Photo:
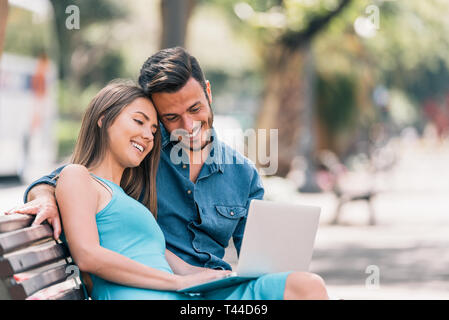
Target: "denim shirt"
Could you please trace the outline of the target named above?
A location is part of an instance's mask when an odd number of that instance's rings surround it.
[[[188,263],[196,266],[220,269],[231,269],[230,265],[223,260],[225,250],[232,236],[238,254],[239,254],[250,201],[254,199],[262,199],[264,194],[262,182],[254,165],[249,160],[217,138],[216,132],[212,129],[211,153],[203,165],[195,183],[191,182],[189,176],[189,161],[185,154],[176,153],[179,148],[177,144],[170,140],[170,135],[160,123],[162,139],[161,157],[157,175],[158,223],[164,233],[167,249]],[[61,171],[63,166],[52,173],[32,183],[25,192],[25,200],[29,190],[37,184],[44,183],[56,185],[52,178]],[[172,153],[173,162],[170,157]]]

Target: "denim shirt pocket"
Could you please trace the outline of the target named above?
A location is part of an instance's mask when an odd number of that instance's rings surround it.
[[[220,215],[229,219],[237,220],[246,214],[246,208],[241,206],[227,206],[217,205],[215,206],[217,211]]]
[[[236,228],[241,218],[245,216],[247,211],[245,207],[241,206],[233,206],[215,205],[216,213],[213,218],[214,222],[213,225],[214,225],[212,233],[214,236],[215,240],[222,244],[223,247],[226,247]]]

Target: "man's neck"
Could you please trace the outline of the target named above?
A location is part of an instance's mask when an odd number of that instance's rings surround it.
[[[208,157],[210,153],[212,143],[210,142],[209,142],[203,146],[200,150],[189,150],[188,155],[189,153],[189,162],[190,166],[194,165],[198,165],[202,166]]]

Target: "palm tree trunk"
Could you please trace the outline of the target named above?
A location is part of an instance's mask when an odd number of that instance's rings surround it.
[[[257,122],[257,128],[262,129],[278,129],[278,170],[276,175],[285,177],[290,170],[293,159],[300,154],[311,160],[315,146],[315,132],[313,107],[314,101],[314,73],[313,58],[309,43],[293,50],[285,46],[279,45],[272,47],[265,58],[267,69],[266,80],[262,107]]]

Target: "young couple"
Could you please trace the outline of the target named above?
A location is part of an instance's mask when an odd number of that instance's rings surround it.
[[[181,47],[160,50],[145,62],[140,73],[139,86],[122,81],[111,82],[96,95],[86,111],[71,163],[33,183],[26,191],[24,205],[9,212],[36,214],[35,225],[47,219],[54,228],[56,239],[60,234],[62,228],[73,259],[83,273],[93,299],[328,299],[324,281],[315,274],[295,271],[265,275],[247,282],[193,297],[175,291],[181,288],[216,278],[230,272],[231,267],[222,259],[231,236],[239,253],[249,204],[252,199],[262,199],[264,192],[260,178],[254,166],[245,158],[218,139],[213,128],[212,98],[210,84],[205,78],[197,60]],[[178,164],[171,160],[172,149],[180,143],[188,159]],[[234,159],[233,165],[223,161],[205,161],[212,156],[216,159]]]

